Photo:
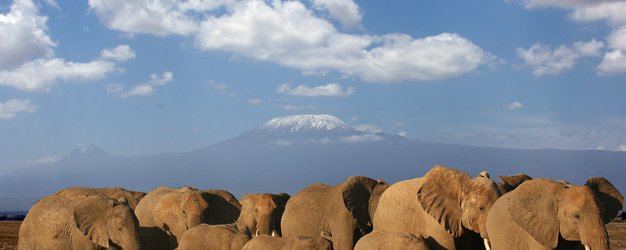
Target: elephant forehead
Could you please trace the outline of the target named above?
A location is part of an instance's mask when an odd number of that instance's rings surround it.
[[[276,207],[276,203],[274,201],[272,196],[267,194],[263,194],[265,195],[260,195],[256,201],[255,205],[262,207]]]
[[[596,204],[595,195],[591,189],[585,186],[580,186],[576,187],[568,188],[563,191],[562,200],[569,204],[576,205],[580,206],[588,204]]]

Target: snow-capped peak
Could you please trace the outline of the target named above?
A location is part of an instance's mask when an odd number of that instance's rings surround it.
[[[317,114],[313,115],[309,114],[310,115],[296,115],[281,117],[274,118],[264,124],[261,128],[265,130],[273,130],[286,129],[292,132],[296,132],[302,129],[326,130],[341,129],[347,128],[344,122],[335,116],[322,114]]]
[[[72,151],[70,155],[74,156],[81,155],[101,154],[106,153],[106,152],[94,144],[81,144],[78,148]]]

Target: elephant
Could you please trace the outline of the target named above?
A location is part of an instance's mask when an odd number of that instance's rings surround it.
[[[90,249],[113,249],[140,250],[141,244],[138,232],[139,227],[138,221],[131,208],[115,200],[99,195],[76,197],[69,199],[52,195],[41,199],[32,206],[20,227],[18,246],[18,250],[45,249],[73,249],[77,250]]]
[[[419,238],[411,234],[403,232],[390,232],[375,230],[374,231],[366,235],[359,240],[355,246],[355,250],[384,250],[388,249],[405,250],[429,250],[425,243],[423,238]]]
[[[216,225],[201,224],[186,231],[180,239],[179,250],[199,250],[203,249],[228,250],[237,250],[242,249],[245,244],[252,238],[249,235],[238,230],[232,224]]]
[[[609,181],[602,177],[590,177],[584,186],[578,186],[547,179],[537,179],[526,181],[514,190],[502,196],[492,207],[487,220],[487,231],[493,249],[571,249],[583,245],[585,249],[609,249],[609,241],[605,224],[613,220],[619,210],[623,208],[624,198],[620,193]]]
[[[245,194],[240,200],[242,207],[241,212],[236,224],[239,230],[250,235],[266,235],[279,236],[282,234],[280,226],[281,220],[286,204],[290,197],[287,193],[269,194],[264,193],[262,194]]]
[[[472,179],[468,174],[460,171],[442,166],[435,166],[422,177],[403,181],[393,184],[382,194],[373,220],[374,230],[378,230],[394,232],[403,232],[423,236],[428,247],[435,249],[460,249],[469,248],[473,237],[467,237],[473,232],[479,234],[488,248],[488,241],[485,226],[487,215],[491,206],[501,194],[495,182],[485,176],[479,176]]]
[[[76,187],[71,187],[73,188],[68,188],[57,191],[54,195],[66,198],[70,198],[80,196],[98,195],[102,195],[106,197],[120,201],[120,202],[129,206],[133,209],[135,209],[140,200],[147,194],[143,192],[132,191],[117,187],[109,188],[98,188]]]
[[[338,250],[351,249],[361,236],[370,232],[372,228],[371,218],[375,213],[379,198],[389,185],[383,181],[360,176],[353,176],[337,186],[332,186],[321,184],[314,184],[303,189],[289,199],[285,208],[281,222],[281,228],[284,237],[302,236],[317,237],[323,232],[331,234],[333,248]]]
[[[329,239],[318,236],[319,237],[299,236],[294,236],[286,238],[267,236],[269,235],[261,235],[254,238],[247,242],[242,249],[245,250],[329,250],[333,249],[331,241]]]
[[[530,180],[534,179],[533,178],[525,174],[514,174],[516,175],[503,176],[499,176],[502,182],[498,182],[496,183],[502,194],[504,194],[513,190],[524,182]]]
[[[181,236],[189,229],[202,223],[213,224],[222,224],[233,223],[238,217],[241,209],[241,205],[231,193],[223,190],[204,190],[202,191],[192,187],[185,187],[176,189],[167,187],[159,187],[147,194],[139,203],[136,208],[135,212],[139,220],[140,230],[140,236],[148,249],[176,249]]]

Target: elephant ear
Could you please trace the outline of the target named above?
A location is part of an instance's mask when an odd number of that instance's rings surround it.
[[[503,176],[499,176],[499,177],[502,181],[504,185],[503,186],[506,192],[510,192],[516,188],[524,182],[532,179],[533,178],[525,174],[514,174],[516,175]]]
[[[613,220],[619,211],[623,208],[624,202],[624,198],[620,192],[606,179],[602,177],[592,177],[587,180],[585,185],[591,188],[594,192],[603,205],[604,208],[603,213],[603,219],[604,223],[608,223]]]
[[[557,198],[555,193],[566,188],[563,184],[547,180],[536,179],[524,182],[517,188],[511,192],[505,197],[509,203],[508,211],[514,222],[524,229],[528,233],[538,242],[543,245],[552,248],[556,248],[558,243],[559,225],[557,214]]]
[[[282,208],[283,210],[290,197],[290,195],[286,193],[279,193],[275,195],[278,206]]]
[[[355,219],[360,232],[364,235],[371,231],[371,226],[369,212],[368,210],[370,193],[366,187],[367,177],[353,176],[346,181],[341,190],[342,197],[345,207],[348,209]]]
[[[109,238],[106,220],[108,208],[113,207],[114,203],[110,200],[104,197],[98,196],[91,196],[83,198],[76,201],[73,214],[76,225],[80,232],[81,232],[94,243],[105,248],[109,248]]]
[[[417,193],[418,200],[422,208],[436,220],[450,233],[456,237],[460,236],[463,230],[461,220],[462,215],[461,200],[461,191],[466,184],[471,180],[469,175],[465,173],[456,170],[441,166],[436,166],[429,171],[422,179],[422,184]]]
[[[183,217],[182,210],[180,206],[181,202],[181,195],[177,193],[169,193],[162,196],[154,207],[153,211],[154,221],[158,226],[161,229],[167,233],[177,233],[186,231],[187,227],[187,220]]]

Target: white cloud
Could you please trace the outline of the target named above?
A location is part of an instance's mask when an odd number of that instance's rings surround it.
[[[622,144],[618,146],[616,150],[617,151],[626,152],[626,144]]]
[[[90,0],[90,7],[107,27],[124,32],[163,35],[175,34],[194,37],[198,49],[226,51],[258,60],[270,62],[300,70],[306,74],[322,74],[333,70],[347,76],[358,77],[369,82],[426,81],[451,78],[473,71],[479,66],[490,62],[494,58],[468,40],[456,34],[445,33],[417,39],[405,34],[367,35],[348,34],[339,32],[330,21],[319,16],[315,9],[322,9],[346,25],[351,25],[361,21],[361,15],[357,5],[351,0],[315,0],[311,9],[299,1],[249,1],[227,0],[216,1],[198,0],[181,1],[167,0],[158,1]]]
[[[109,60],[120,61],[120,62],[129,60],[135,58],[135,51],[127,45],[120,45],[112,49],[105,49],[101,51],[101,58]]]
[[[355,91],[353,87],[348,87],[344,89],[340,84],[334,83],[329,84],[311,87],[304,85],[300,85],[294,88],[293,88],[288,84],[283,84],[278,86],[276,90],[278,94],[293,96],[304,96],[308,97],[325,96],[332,96],[336,97],[352,95]]]
[[[252,98],[247,100],[248,104],[257,105],[262,104],[263,102],[263,100],[259,98]]]
[[[32,59],[42,57],[51,57],[54,53],[52,48],[57,44],[51,39],[47,33],[47,16],[39,16],[39,11],[36,5],[30,0],[15,0],[11,6],[11,11],[5,14],[0,14],[0,37],[2,37],[2,42],[0,42],[0,70],[10,70]]]
[[[44,157],[30,161],[29,161],[24,164],[33,165],[44,165],[51,164],[57,162],[62,159],[65,155],[62,153],[59,154],[50,156],[48,156]]]
[[[357,4],[352,0],[313,0],[314,7],[321,10],[327,11],[330,15],[333,18],[340,22],[344,27],[349,28],[353,28],[361,25],[362,15]]]
[[[16,114],[19,113],[26,112],[31,113],[35,112],[38,108],[36,105],[32,104],[30,100],[24,99],[11,99],[4,102],[0,102],[0,119],[8,120],[9,119],[15,118]]]
[[[286,104],[282,104],[284,105],[279,105],[279,109],[280,108],[284,110],[293,111],[304,110],[308,110],[315,109],[315,106],[311,105],[298,105]]]
[[[619,50],[626,51],[626,25],[616,29],[615,29],[611,32],[607,38],[608,46],[609,47],[613,49],[617,49]]]
[[[625,53],[620,50],[612,50],[614,51],[607,52],[604,56],[603,60],[598,66],[598,73],[601,75],[609,75],[626,73],[626,57]]]
[[[383,137],[375,134],[364,134],[360,135],[354,135],[348,136],[341,138],[341,141],[349,143],[356,143],[371,142],[380,141],[384,139]]]
[[[51,59],[38,59],[28,62],[13,70],[8,71],[4,70],[0,71],[0,85],[11,87],[21,90],[28,91],[47,91],[53,86],[59,83],[59,81],[67,82],[76,81],[87,81],[101,79],[107,74],[115,70],[115,64],[109,61],[97,60],[85,63],[68,62],[63,59],[57,58]]]
[[[162,1],[142,0],[131,1],[123,0],[89,0],[90,9],[94,10],[99,19],[109,28],[129,33],[143,33],[163,36],[172,34],[183,35],[188,35],[196,31],[197,25],[196,21],[190,16],[194,8],[201,10],[208,10],[218,7],[215,1],[202,1],[203,0],[189,1],[163,0]]]
[[[407,136],[407,132],[405,131],[400,131],[402,132],[398,132],[398,135],[402,137],[406,137]]]
[[[603,42],[594,39],[588,42],[577,42],[571,47],[564,45],[562,45],[557,48],[553,49],[546,45],[536,43],[527,49],[523,48],[517,48],[516,50],[520,58],[524,61],[525,65],[530,67],[534,76],[553,75],[557,75],[569,70],[575,66],[577,60],[582,57],[596,56],[600,55],[600,51],[604,46]]]
[[[44,0],[45,3],[49,6],[54,8],[58,10],[62,10],[61,9],[58,4],[56,0]]]
[[[516,101],[514,102],[513,102],[507,105],[507,108],[510,110],[515,110],[523,108],[525,106],[520,102]]]
[[[233,91],[231,91],[229,87],[224,83],[218,82],[211,80],[210,79],[209,84],[210,86],[216,90],[222,95],[232,98],[237,96],[237,93]]]
[[[570,14],[571,18],[578,21],[589,21],[606,20],[613,24],[626,24],[626,15],[623,14],[626,13],[626,2],[622,1],[586,1],[585,0],[586,4],[577,6],[569,7],[569,8],[574,10]]]
[[[161,75],[154,73],[150,75],[150,80],[146,83],[137,84],[126,91],[123,85],[119,84],[111,84],[107,85],[106,89],[108,93],[121,97],[125,98],[135,96],[146,96],[153,95],[157,86],[165,85],[174,80],[174,76],[172,72],[168,71],[164,71]]]
[[[379,127],[375,125],[367,124],[361,124],[359,125],[355,125],[354,128],[355,129],[359,131],[370,133],[380,133],[384,131]]]

